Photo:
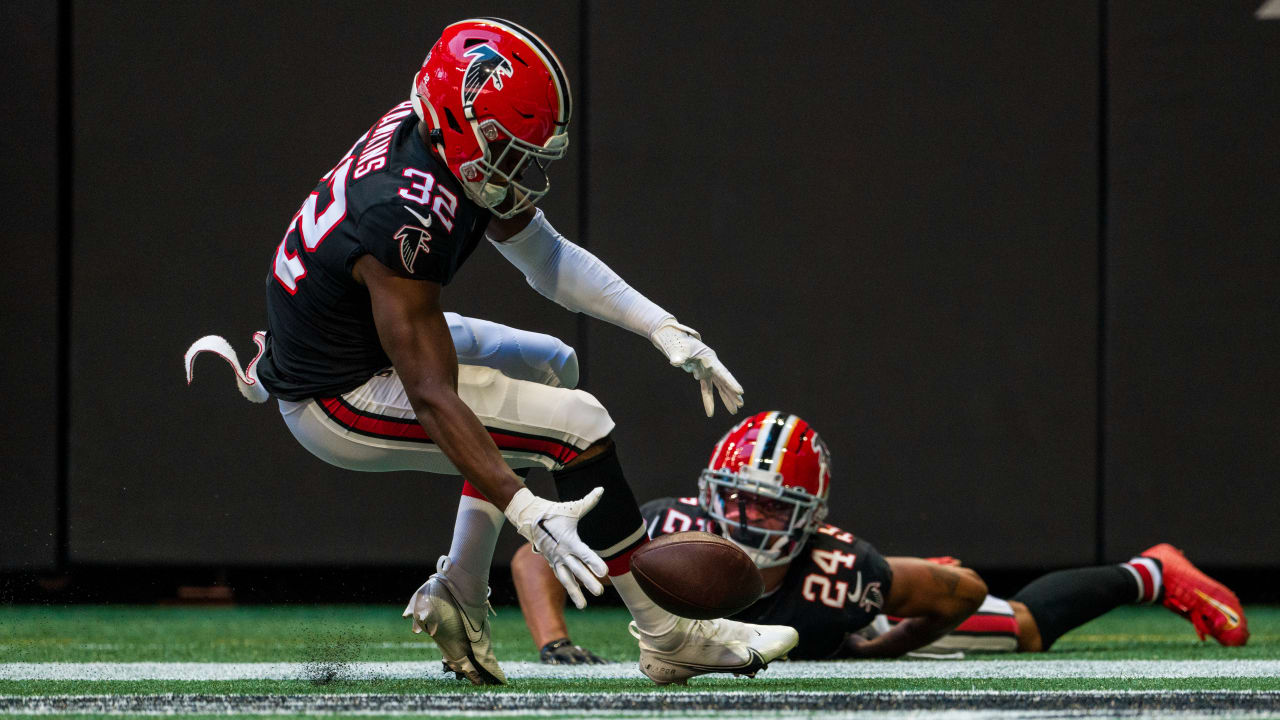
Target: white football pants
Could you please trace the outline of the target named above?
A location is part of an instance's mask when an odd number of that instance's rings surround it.
[[[519,330],[495,323],[446,313],[459,359],[458,395],[477,415],[512,468],[541,466],[555,471],[612,431],[614,424],[604,407],[589,393],[573,389],[578,377],[577,360],[572,348],[552,336]],[[341,396],[294,402],[279,400],[280,411],[293,435],[310,453],[335,466],[365,472],[414,470],[457,475],[458,471],[419,424],[398,376],[392,369],[373,377],[360,387]]]

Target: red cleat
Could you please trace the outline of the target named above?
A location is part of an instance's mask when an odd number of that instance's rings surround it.
[[[1164,606],[1191,621],[1201,641],[1209,634],[1223,646],[1244,646],[1250,637],[1243,609],[1236,595],[1224,585],[1208,576],[1193,565],[1180,550],[1167,543],[1160,543],[1143,552],[1141,556],[1159,560],[1162,565],[1164,592]]]

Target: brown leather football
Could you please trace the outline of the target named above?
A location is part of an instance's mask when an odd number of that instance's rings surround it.
[[[711,533],[691,531],[665,535],[644,545],[631,556],[630,564],[633,575],[643,591],[660,607],[678,616],[695,619],[711,619],[725,617],[748,607],[758,599],[764,588],[763,579],[759,570],[751,559],[731,541]]]

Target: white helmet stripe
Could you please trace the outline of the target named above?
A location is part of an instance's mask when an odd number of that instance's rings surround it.
[[[538,56],[555,79],[559,103],[559,113],[556,121],[557,125],[563,126],[570,122],[572,99],[567,76],[558,58],[538,36],[525,28],[510,21],[493,17],[476,18],[476,21],[492,24],[508,31],[523,39]]]
[[[761,426],[757,431],[756,438],[748,466],[752,468],[760,468],[763,454],[769,436],[776,432],[777,428],[776,420],[779,413],[775,411],[770,411],[761,422]]]
[[[792,435],[796,426],[801,419],[795,415],[789,415],[779,434],[775,449],[771,457],[770,468],[775,472],[781,472],[781,464]]]

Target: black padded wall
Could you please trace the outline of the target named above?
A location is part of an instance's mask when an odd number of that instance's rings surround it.
[[[983,567],[1084,562],[1094,554],[1094,492],[1097,47],[1094,5],[997,3],[781,4],[693,5],[670,2],[593,8],[589,30],[591,53],[591,247],[682,320],[700,330],[746,387],[747,412],[778,408],[802,414],[827,438],[835,462],[831,518],[894,553],[952,553]],[[698,470],[732,417],[703,418],[694,381],[663,362],[646,341],[593,324],[589,376],[618,423],[622,455],[642,497],[693,492]]]
[[[74,283],[70,549],[73,562],[281,564],[431,563],[447,546],[460,480],[415,474],[365,475],[329,468],[297,446],[272,405],[252,406],[236,393],[230,369],[212,356],[201,357],[194,384],[186,388],[180,362],[188,343],[207,333],[220,333],[251,358],[250,334],[265,325],[264,281],[285,225],[316,181],[386,109],[406,98],[415,72],[445,24],[477,13],[507,16],[542,33],[577,73],[577,4],[441,3],[318,4],[309,2],[205,4],[150,2],[124,4],[76,3],[76,235]],[[450,308],[573,338],[576,320],[540,301],[492,250],[483,247],[445,297]],[[576,224],[575,153],[561,167],[547,211],[569,230]]]
[[[560,54],[579,90],[569,159],[552,168],[555,187],[543,206],[555,227],[600,255],[638,288],[700,330],[747,388],[747,412],[775,408],[801,413],[820,429],[836,457],[831,519],[894,553],[950,553],[985,568],[1079,564],[1097,557],[1120,558],[1160,538],[1180,543],[1208,565],[1276,566],[1279,531],[1268,524],[1280,461],[1277,346],[1280,22],[1256,19],[1257,0],[1239,2],[1032,4],[1013,1],[783,4],[512,2],[337,4],[132,2],[126,6],[73,0],[71,105],[58,107],[56,5],[7,2],[6,88],[5,181],[12,277],[5,285],[6,393],[23,418],[3,434],[4,472],[0,493],[0,567],[51,568],[57,559],[57,393],[70,395],[68,542],[72,564],[429,564],[446,548],[459,480],[409,474],[361,475],[328,468],[296,445],[272,406],[251,406],[235,392],[228,367],[206,355],[186,388],[179,358],[196,336],[223,333],[245,354],[264,319],[263,285],[280,233],[314,182],[382,111],[406,95],[413,72],[445,23],[480,13],[510,17],[540,33]],[[703,418],[695,381],[666,364],[646,340],[569,314],[535,294],[495,252],[482,247],[445,295],[450,309],[554,334],[584,347],[588,386],[614,414],[623,461],[640,497],[689,493],[713,443],[736,418]],[[71,283],[70,385],[58,384],[58,283]],[[58,193],[57,118],[68,111],[74,124],[73,193]],[[58,201],[73,202],[72,273],[59,278]]]
[[[6,163],[0,193],[4,217],[7,278],[0,286],[0,324],[6,344],[0,365],[7,419],[0,443],[0,569],[47,569],[54,566],[58,557],[57,466],[58,351],[59,231],[57,52],[58,26],[56,4],[24,1],[0,3],[0,23],[8,36],[0,52],[0,76],[8,99],[0,110],[4,132],[0,134],[0,154]]]
[[[1175,13],[1163,3],[1111,3],[1109,43],[1111,99],[1108,259],[1106,555],[1118,559],[1161,539],[1181,544],[1196,561],[1217,565],[1275,566],[1280,560],[1280,526],[1273,521],[1280,497],[1280,282],[1280,21],[1255,18],[1256,2],[1180,2]]]

